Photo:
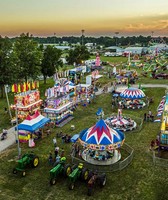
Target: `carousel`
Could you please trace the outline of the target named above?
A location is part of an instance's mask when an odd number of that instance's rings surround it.
[[[135,109],[139,109],[143,108],[146,104],[143,100],[143,99],[145,96],[144,92],[141,90],[137,88],[133,88],[131,87],[124,90],[124,91],[120,93],[120,97],[123,99],[119,102],[119,106],[120,108]]]
[[[78,140],[79,143],[83,146],[82,157],[86,162],[96,165],[109,165],[113,164],[117,162],[121,159],[121,154],[119,150],[123,144],[125,139],[124,135],[121,131],[112,129],[107,125],[103,119],[100,119],[95,125],[88,129],[83,130],[80,134]]]
[[[129,117],[123,116],[122,115],[122,109],[118,109],[118,113],[117,115],[113,115],[109,117],[105,120],[106,124],[108,124],[109,127],[115,129],[117,129],[123,132],[130,131],[131,131],[135,129],[136,129],[137,125],[137,123]]]

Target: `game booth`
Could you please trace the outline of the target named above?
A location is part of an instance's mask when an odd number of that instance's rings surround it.
[[[47,99],[45,101],[44,115],[49,118],[54,122],[56,126],[61,127],[67,123],[74,118],[73,115],[73,106],[74,106],[72,101],[70,101],[69,88],[69,84],[59,85],[61,84],[54,84],[56,85],[52,88],[47,89],[46,92]]]
[[[91,75],[86,76],[86,84],[89,84],[95,86],[97,81],[99,81],[97,80],[103,76],[104,75],[100,75],[98,70],[93,70],[95,71],[92,71]]]
[[[119,106],[120,108],[135,109],[139,109],[143,108],[146,104],[143,100],[143,99],[145,96],[144,92],[142,90],[135,88],[130,87],[130,88],[125,89],[124,91],[120,93],[120,97],[123,99],[119,102]]]
[[[76,88],[77,102],[79,102],[85,104],[89,103],[91,99],[93,96],[93,86],[89,84],[78,84],[77,86],[76,84]]]
[[[124,134],[121,131],[110,128],[103,119],[100,119],[95,125],[90,128],[83,130],[79,135],[79,137],[77,141],[78,142],[83,146],[82,157],[86,162],[96,165],[109,165],[113,164],[117,162],[121,159],[121,154],[119,149],[120,149],[124,142],[125,138]]]
[[[19,142],[24,143],[28,143],[29,147],[34,147],[35,145],[35,140],[42,138],[43,131],[42,129],[46,124],[50,122],[50,119],[45,117],[38,112],[40,111],[36,111],[34,115],[28,115],[25,120],[16,127],[15,130],[19,130],[18,131]]]
[[[40,98],[40,92],[37,88],[40,86],[36,84],[35,83],[37,82],[34,82],[30,83],[25,83],[22,85],[20,84],[16,85],[15,83],[15,90],[11,90],[16,93],[14,97],[14,105],[11,105],[11,109],[16,110],[17,108],[18,114],[18,118],[22,120],[26,118],[30,113],[35,113],[35,111],[40,110],[40,107],[43,102]],[[17,87],[17,91],[16,89]]]
[[[82,77],[85,72],[86,74],[86,66],[79,66],[79,67],[72,69],[69,70],[69,77],[68,77],[71,82],[77,84],[79,84],[81,81],[81,77]]]
[[[159,143],[159,149],[163,149],[168,150],[168,92],[166,95],[164,107],[162,115],[161,124],[161,126],[159,138],[160,138]]]
[[[137,124],[134,120],[129,117],[123,116],[122,113],[122,109],[118,109],[118,113],[117,115],[113,115],[109,117],[106,119],[105,120],[106,124],[108,124],[108,126],[114,129],[117,129],[123,132],[130,131],[134,130],[135,128],[136,130]]]

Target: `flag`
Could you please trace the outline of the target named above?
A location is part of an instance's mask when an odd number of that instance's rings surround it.
[[[14,83],[12,86],[12,92],[15,92],[14,87]]]
[[[19,83],[18,85],[18,93],[22,92],[21,91],[21,87]]]
[[[18,89],[17,84],[14,84],[14,92],[17,93],[18,91]]]

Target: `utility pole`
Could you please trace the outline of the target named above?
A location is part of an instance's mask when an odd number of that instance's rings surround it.
[[[85,30],[82,29],[81,31],[82,33],[82,47],[84,44],[84,34]]]
[[[9,103],[8,92],[8,85],[3,86],[5,87],[5,92],[8,106],[8,110],[10,117],[11,121],[12,120],[12,116],[10,107]]]
[[[20,158],[21,154],[20,142],[19,141],[19,136],[18,123],[18,114],[17,103],[16,105],[15,110],[16,114],[15,112],[16,116],[16,126],[17,136],[17,140],[18,154],[18,158]]]
[[[56,33],[54,31],[54,45],[56,42]]]
[[[119,33],[120,32],[115,32],[116,38],[116,47],[117,45],[117,36]]]

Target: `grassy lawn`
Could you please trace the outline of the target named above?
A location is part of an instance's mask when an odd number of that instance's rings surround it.
[[[75,117],[71,123],[75,125],[76,129],[73,131],[70,130],[70,123],[66,125],[61,129],[57,128],[52,130],[52,135],[46,137],[40,141],[36,142],[36,146],[33,150],[40,158],[40,166],[36,169],[29,169],[26,171],[27,175],[24,179],[19,174],[15,177],[12,173],[12,170],[15,165],[14,159],[17,154],[17,146],[15,145],[3,153],[0,158],[1,167],[0,168],[0,195],[1,199],[21,199],[29,200],[31,195],[35,199],[68,199],[69,197],[72,199],[87,199],[87,191],[86,184],[78,182],[74,190],[69,192],[68,185],[68,180],[59,177],[57,185],[51,187],[49,184],[49,173],[50,167],[47,162],[49,151],[53,151],[54,148],[52,143],[52,139],[55,135],[55,133],[61,130],[64,132],[72,135],[87,127],[91,126],[96,122],[96,118],[95,114],[98,107],[102,107],[106,115],[117,111],[111,109],[111,94],[106,94],[102,96],[98,96],[90,106],[86,107],[78,107],[76,112],[74,113]],[[149,152],[149,145],[151,140],[155,137],[159,130],[159,124],[150,122],[144,124],[142,131],[135,133],[126,133],[126,141],[135,151],[134,157],[132,162],[125,170],[107,174],[107,185],[102,189],[96,188],[93,197],[88,198],[90,199],[136,199],[159,199],[167,199],[166,186],[165,169],[160,167],[153,166],[152,158]],[[155,113],[161,98],[164,94],[164,89],[146,89],[145,93],[149,96],[154,96],[155,98],[154,104],[151,104],[150,108]],[[145,110],[131,111],[127,110],[122,112],[140,117],[143,117],[144,112],[146,112],[150,109],[144,109]],[[62,144],[61,139],[57,138],[60,148],[64,147],[67,156],[69,155],[71,144]],[[21,144],[22,154],[33,149],[29,149],[26,144]]]
[[[54,151],[52,140],[56,133],[61,130],[65,133],[73,135],[80,132],[82,130],[95,124],[96,120],[96,112],[99,107],[103,108],[105,115],[109,115],[112,113],[117,112],[117,109],[112,110],[111,105],[111,94],[105,94],[98,96],[88,107],[78,106],[76,111],[74,113],[74,119],[62,128],[58,128],[52,129],[52,134],[36,142],[36,147],[33,149],[28,148],[27,144],[21,144],[22,153],[30,152],[32,150],[40,157],[40,165],[35,169],[28,169],[26,177],[23,177],[19,174],[15,176],[11,173],[16,164],[14,161],[17,155],[17,144],[14,145],[0,155],[0,199],[7,200],[16,200],[20,199],[27,200],[31,199],[40,200],[51,200],[55,199],[62,200],[67,199],[78,200],[95,199],[100,200],[104,199],[115,200],[164,200],[168,199],[167,186],[167,169],[162,167],[154,166],[153,163],[151,153],[149,150],[150,141],[155,138],[159,131],[160,125],[159,123],[145,122],[141,131],[133,133],[126,133],[126,138],[125,142],[131,146],[134,150],[134,157],[131,164],[122,171],[107,173],[107,185],[103,188],[95,187],[93,196],[88,198],[86,183],[77,182],[73,191],[68,190],[68,180],[63,177],[58,178],[56,185],[50,187],[49,180],[49,171],[51,168],[48,164],[48,159],[49,151]],[[123,110],[124,115],[128,114],[134,117],[143,117],[144,113],[149,111],[149,109],[155,114],[161,99],[165,92],[165,88],[145,88],[145,94],[150,97],[154,96],[154,103],[149,106],[151,107],[140,110]],[[0,111],[1,119],[0,128],[9,127],[9,116],[4,114],[4,107],[7,106],[5,99],[0,99]],[[70,154],[71,144],[62,144],[61,140],[59,137],[57,140],[59,148],[64,148],[66,157]],[[53,80],[47,80],[47,85],[41,83],[40,88],[42,99],[44,99],[44,93],[45,89],[53,85]],[[155,83],[151,78],[143,78],[138,81],[144,83]],[[75,131],[70,130],[71,123],[75,125]],[[10,103],[13,103],[13,95],[9,94]],[[111,81],[104,77],[103,82]],[[154,80],[158,83],[165,83],[165,81],[159,82],[160,80]],[[70,163],[70,158],[67,159]]]

